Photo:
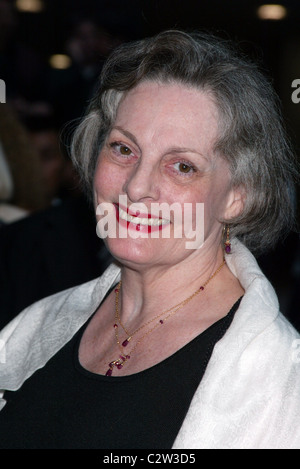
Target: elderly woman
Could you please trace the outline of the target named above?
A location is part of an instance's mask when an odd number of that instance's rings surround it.
[[[116,261],[100,278],[43,300],[26,309],[1,332],[0,387],[2,391],[0,426],[2,448],[164,448],[300,448],[300,369],[298,353],[299,336],[279,311],[274,290],[259,268],[252,254],[271,246],[292,222],[292,202],[293,158],[283,130],[272,88],[258,69],[221,40],[208,35],[169,31],[152,38],[121,46],[109,58],[100,78],[99,89],[74,137],[73,156],[93,199],[99,230]]]

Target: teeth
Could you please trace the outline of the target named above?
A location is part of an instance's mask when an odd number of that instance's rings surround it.
[[[123,210],[119,207],[119,214],[120,218],[128,222],[132,222],[136,224],[152,226],[158,226],[169,223],[169,221],[165,219],[153,218],[146,218],[136,217],[132,216]]]

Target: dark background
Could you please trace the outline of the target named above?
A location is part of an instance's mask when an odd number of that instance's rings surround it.
[[[300,77],[300,0],[285,0],[280,3],[288,9],[288,16],[280,21],[260,20],[257,15],[257,8],[265,2],[253,0],[44,0],[45,9],[39,13],[31,13],[17,12],[17,21],[16,34],[17,40],[35,50],[46,63],[52,54],[65,52],[65,46],[74,25],[78,19],[90,18],[121,41],[136,39],[156,33],[166,28],[208,29],[220,35],[234,39],[255,59],[261,60],[274,79],[274,85],[283,102],[284,111],[294,143],[299,147],[300,123],[300,107],[291,102],[291,84],[293,80]]]

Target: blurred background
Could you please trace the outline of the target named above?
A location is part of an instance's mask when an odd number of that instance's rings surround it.
[[[0,106],[0,327],[25,306],[44,296],[93,278],[104,270],[110,259],[102,243],[95,235],[94,213],[81,192],[79,182],[68,157],[67,142],[77,121],[81,117],[94,90],[103,62],[112,49],[120,43],[145,37],[168,28],[209,30],[223,37],[236,40],[247,54],[260,63],[271,78],[282,103],[282,107],[288,130],[297,155],[300,147],[300,0],[285,0],[275,5],[254,0],[0,0],[0,79],[6,83],[6,103]],[[271,252],[259,258],[260,264],[277,291],[282,311],[300,329],[300,251],[299,234],[293,233]],[[295,194],[295,204],[299,203],[299,187]]]

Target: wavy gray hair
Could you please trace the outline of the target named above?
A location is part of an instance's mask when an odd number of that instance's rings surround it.
[[[295,159],[284,128],[278,100],[269,81],[256,65],[246,58],[229,42],[209,34],[193,33],[174,30],[160,33],[154,37],[123,44],[112,53],[105,64],[100,77],[98,89],[88,108],[85,116],[74,134],[71,149],[72,158],[88,189],[92,189],[94,172],[101,147],[112,126],[122,96],[143,81],[176,82],[208,92],[219,109],[219,134],[214,149],[229,162],[232,178],[231,183],[233,187],[243,186],[246,194],[245,206],[242,214],[234,219],[221,221],[230,226],[232,236],[237,236],[253,251],[258,252],[272,246],[283,232],[290,230],[294,221],[293,181],[296,174]]]

